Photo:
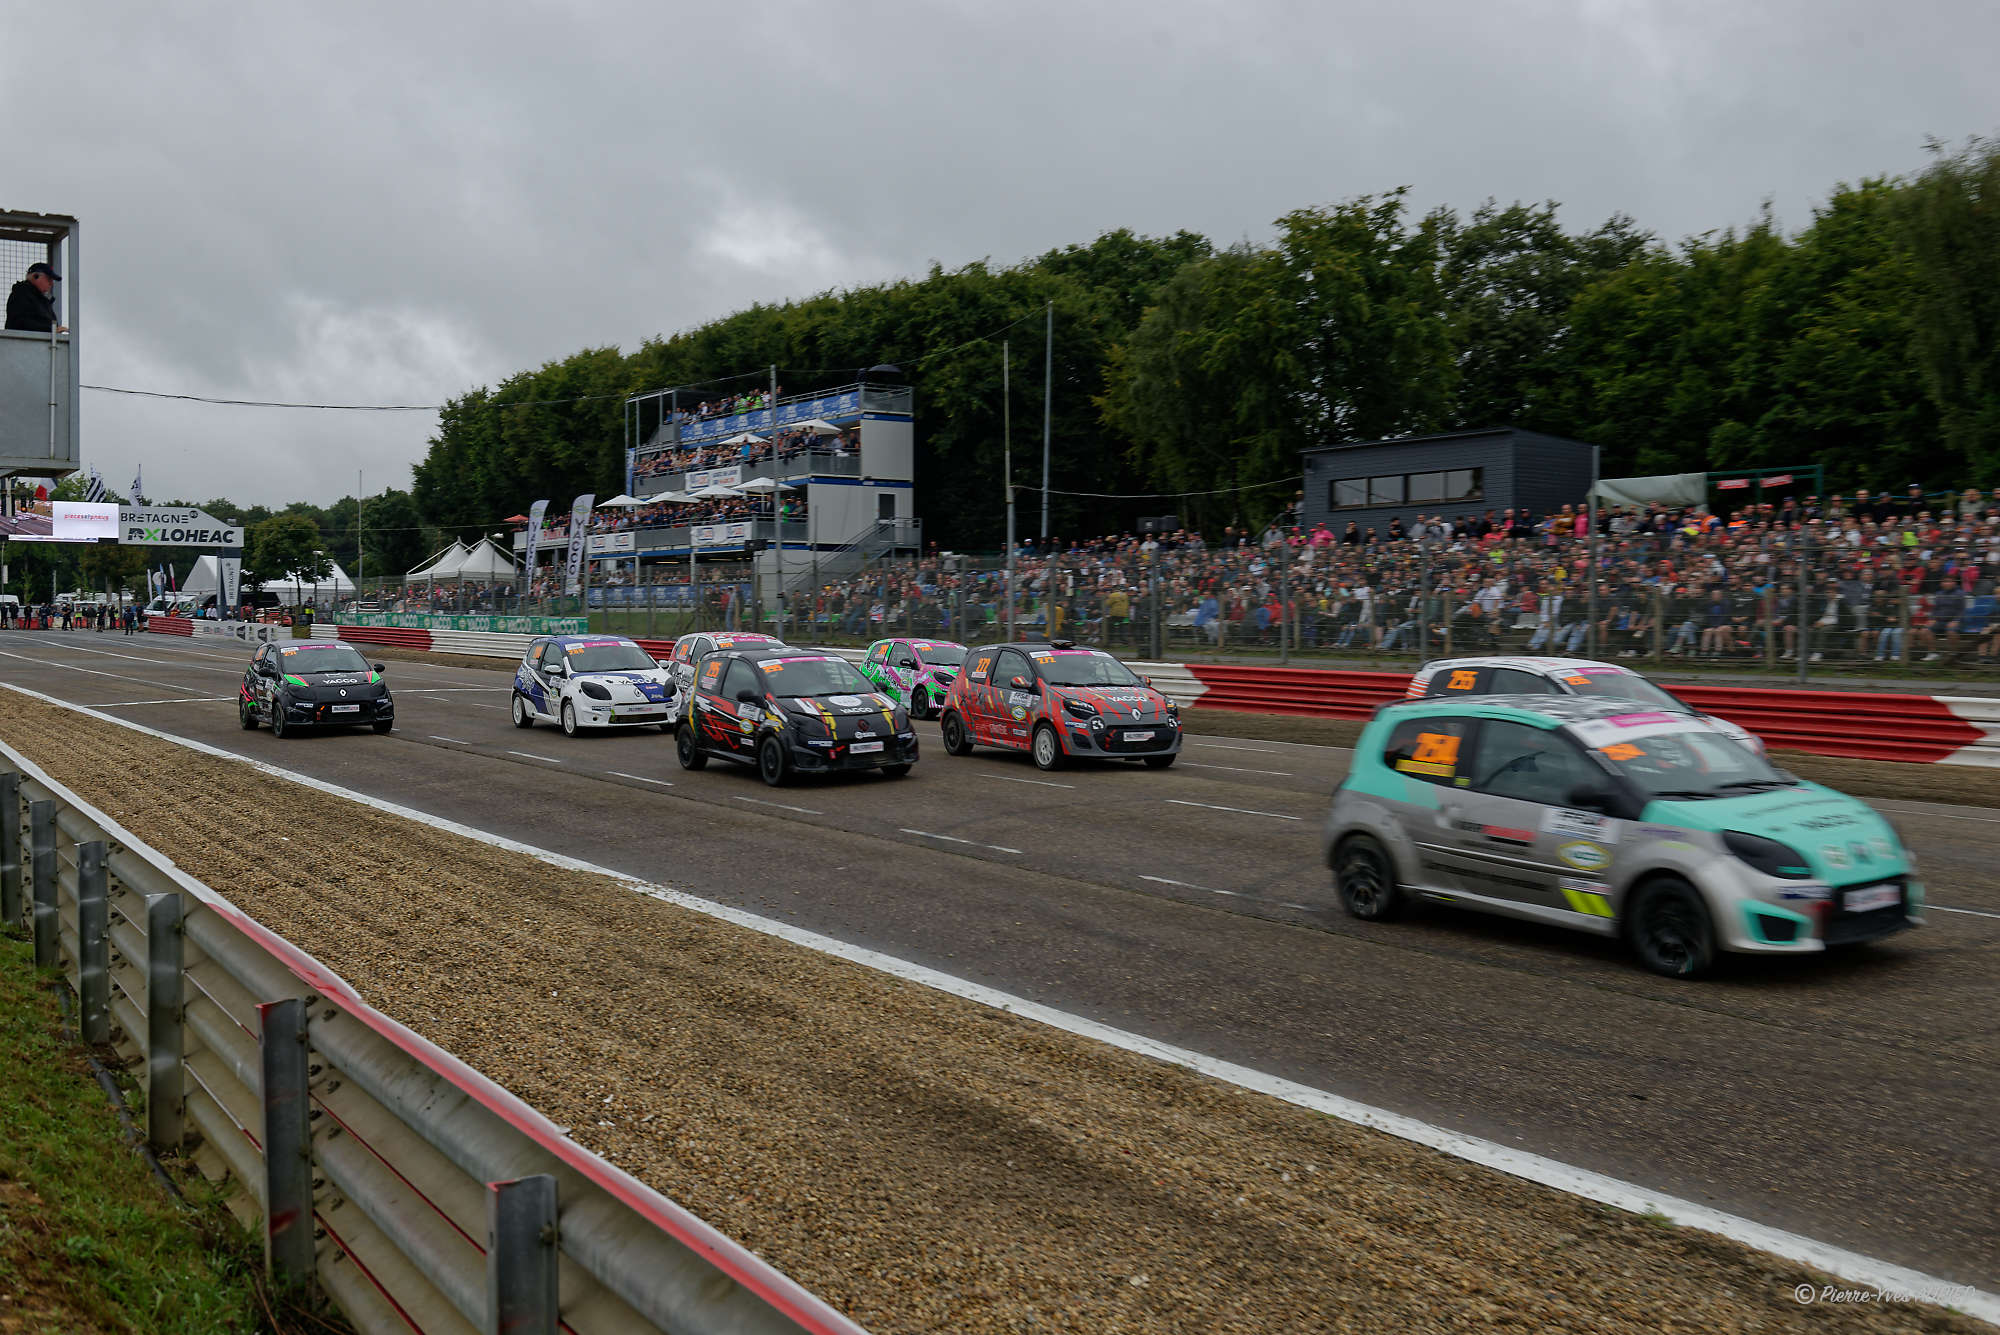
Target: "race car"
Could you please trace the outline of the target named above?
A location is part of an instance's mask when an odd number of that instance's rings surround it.
[[[754,765],[767,785],[780,786],[796,774],[874,770],[894,779],[906,776],[918,757],[918,742],[906,710],[872,688],[855,666],[834,655],[784,648],[772,650],[712,652],[702,659],[696,689],[676,732],[678,760],[685,770],[701,770],[713,755]]]
[[[1433,661],[1418,670],[1406,691],[1406,698],[1508,694],[1549,694],[1618,699],[1652,710],[1689,715],[1700,719],[1760,755],[1766,748],[1761,738],[1732,722],[1700,713],[1644,676],[1622,667],[1597,661],[1556,657],[1471,657]]]
[[[953,642],[921,639],[893,639],[874,642],[861,665],[861,671],[887,696],[903,704],[914,718],[934,717],[939,711],[953,679],[957,676],[966,654],[965,646]]]
[[[946,752],[955,756],[969,755],[977,744],[1029,752],[1039,769],[1054,771],[1076,757],[1142,760],[1150,768],[1163,769],[1174,765],[1182,744],[1178,706],[1108,652],[1078,648],[1068,640],[984,645],[966,652],[966,667],[951,684],[942,707],[940,728]]]
[[[774,650],[788,647],[780,640],[767,634],[749,632],[702,631],[682,635],[676,639],[669,661],[672,681],[677,691],[670,712],[670,719],[677,723],[681,709],[692,697],[700,662],[706,654],[719,650]]]
[[[1720,952],[1807,954],[1887,936],[1922,921],[1924,894],[1913,860],[1890,824],[1862,801],[1787,774],[1700,717],[1677,711],[1639,710],[1623,700],[1543,694],[1427,699],[1382,707],[1357,742],[1350,771],[1335,793],[1322,840],[1335,891],[1349,914],[1372,922],[1391,918],[1417,898],[1624,939],[1647,968],[1665,976],[1688,979],[1709,971]]]
[[[330,641],[259,645],[244,675],[239,692],[239,718],[243,730],[255,730],[260,722],[269,724],[274,737],[282,738],[301,728],[369,726],[379,735],[393,731],[394,703],[381,664],[370,664],[352,645]]]
[[[614,636],[575,635],[537,638],[531,642],[518,668],[512,686],[511,714],[516,727],[526,729],[543,720],[558,722],[566,735],[575,736],[580,729],[653,726],[671,730],[670,706],[677,694],[668,670],[632,640]]]

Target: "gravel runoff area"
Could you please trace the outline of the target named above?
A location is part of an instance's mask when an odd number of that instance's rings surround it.
[[[1797,1266],[1716,1237],[1602,1207],[641,896],[609,878],[569,872],[9,693],[0,693],[0,735],[247,910],[336,969],[375,1004],[497,1079],[605,1154],[756,1250],[875,1332],[1098,1332],[1987,1330],[1973,1319],[1918,1304],[1801,1305],[1794,1286],[1829,1282]]]

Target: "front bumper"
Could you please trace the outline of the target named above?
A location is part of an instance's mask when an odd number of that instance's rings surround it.
[[[578,727],[605,728],[653,726],[676,721],[672,701],[646,701],[628,702],[591,700],[586,698],[574,701]]]
[[[1153,722],[1113,724],[1102,719],[1081,719],[1065,714],[1062,719],[1062,733],[1069,755],[1122,759],[1178,754],[1182,744],[1182,731],[1177,720],[1170,718]]]
[[[1751,954],[1797,954],[1821,952],[1828,948],[1880,939],[1923,923],[1924,887],[1914,875],[1903,874],[1831,889],[1817,883],[1778,882],[1778,903],[1770,893],[1746,893],[1748,886],[1737,886],[1728,911],[1716,913],[1717,932],[1724,950]],[[1825,898],[1806,897],[1824,890]],[[1742,880],[1762,879],[1753,872]]]
[[[287,724],[303,726],[354,726],[394,720],[393,697],[384,696],[373,700],[295,700],[281,704]]]
[[[786,742],[794,768],[801,771],[824,772],[866,771],[893,765],[914,764],[919,758],[918,740],[913,732],[905,735],[874,737],[857,742],[843,741],[833,745],[817,745],[789,736]],[[882,749],[857,751],[854,746],[880,742]]]

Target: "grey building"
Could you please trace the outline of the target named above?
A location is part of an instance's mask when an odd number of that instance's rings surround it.
[[[1406,528],[1420,515],[1441,515],[1447,520],[1525,508],[1538,518],[1566,504],[1582,505],[1591,482],[1594,445],[1508,426],[1320,447],[1303,450],[1304,481],[1300,523],[1308,528],[1322,522],[1339,535],[1350,521],[1385,536],[1391,520],[1400,518]]]

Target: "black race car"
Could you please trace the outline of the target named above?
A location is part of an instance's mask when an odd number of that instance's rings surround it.
[[[378,734],[388,734],[394,725],[394,704],[380,664],[369,664],[353,646],[336,642],[304,642],[293,644],[267,643],[258,647],[243,678],[239,698],[239,719],[244,730],[253,730],[266,721],[277,738],[299,728],[369,726]]]
[[[677,755],[684,769],[700,770],[713,755],[755,765],[767,785],[778,786],[797,773],[877,770],[891,778],[906,776],[918,757],[918,742],[905,709],[878,692],[852,664],[832,655],[792,649],[712,652],[700,659],[677,733]]]

